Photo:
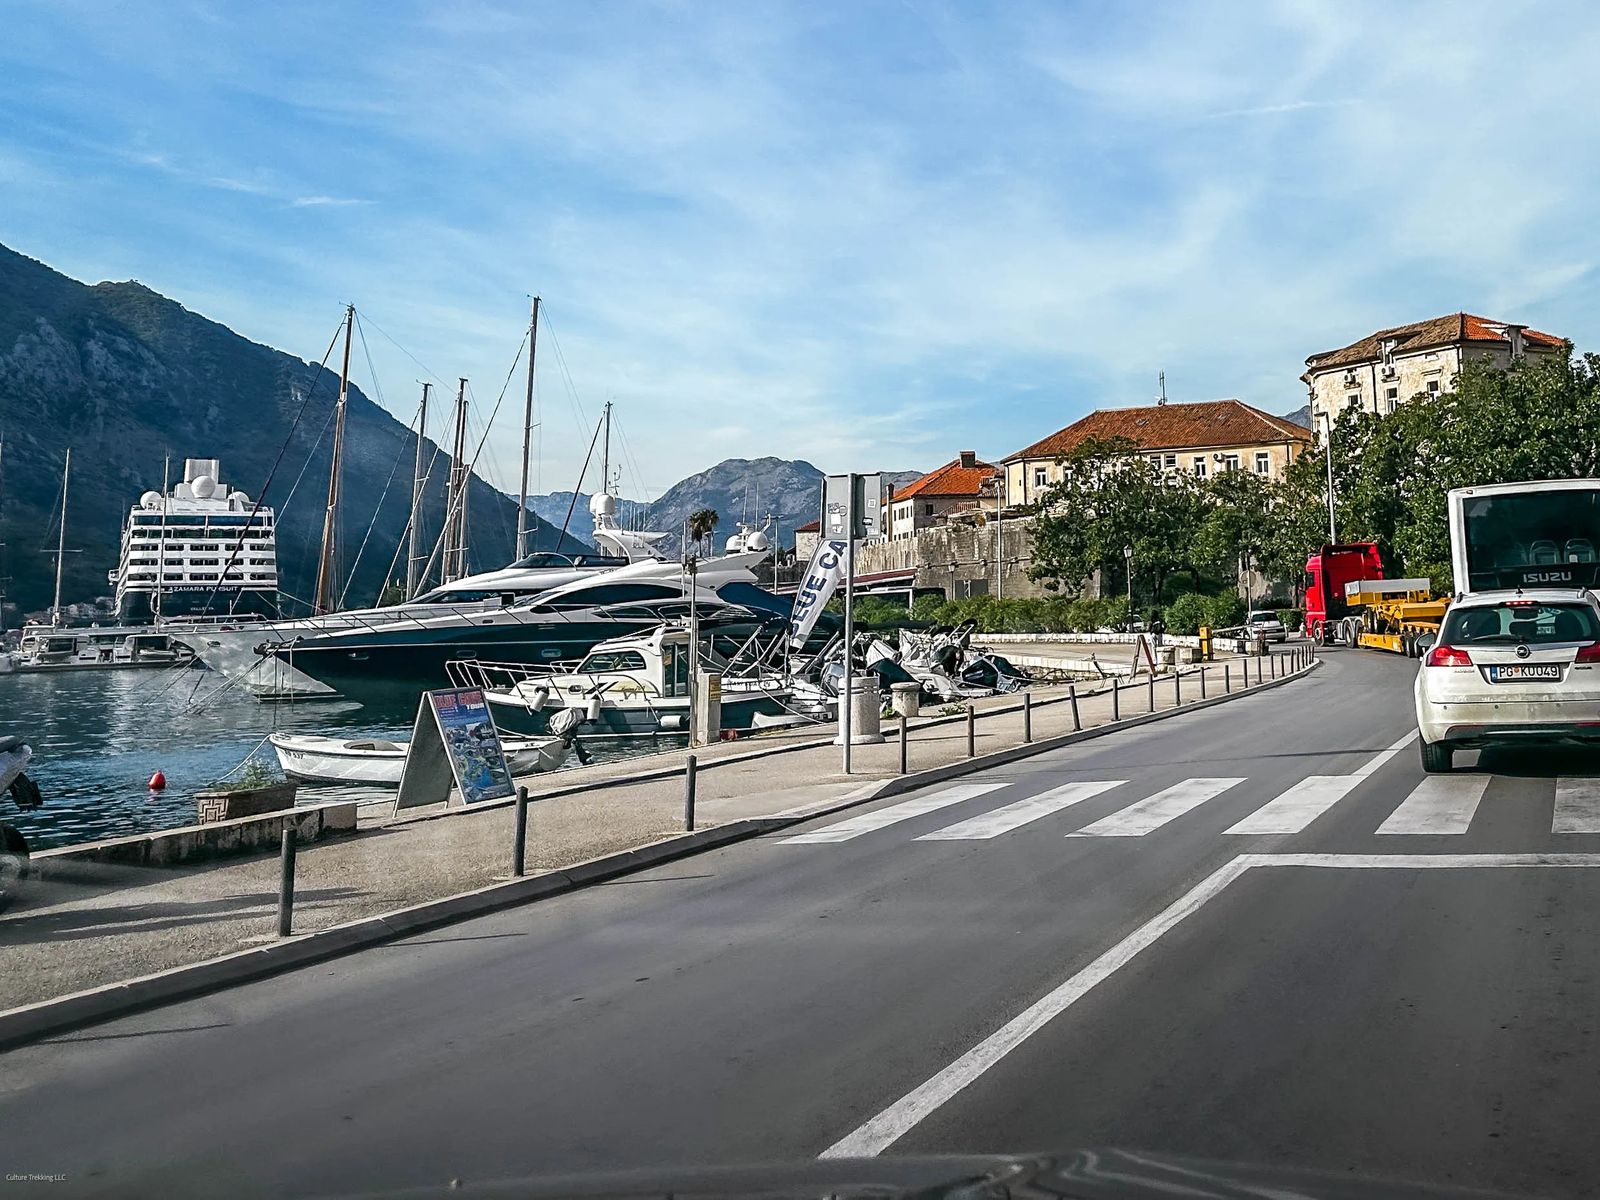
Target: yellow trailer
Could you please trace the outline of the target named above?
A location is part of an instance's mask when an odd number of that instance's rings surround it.
[[[1348,583],[1345,590],[1346,603],[1354,610],[1348,617],[1347,643],[1415,657],[1417,639],[1424,634],[1436,635],[1450,600],[1433,596],[1428,578],[1392,580],[1361,580]]]

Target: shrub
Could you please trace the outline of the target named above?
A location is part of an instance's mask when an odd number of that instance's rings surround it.
[[[1238,625],[1243,621],[1245,614],[1244,604],[1236,593],[1230,591],[1205,598],[1207,619],[1205,623],[1213,629]]]
[[[925,622],[936,622],[940,611],[947,603],[943,596],[928,594],[915,598],[910,609],[910,615],[915,620]]]
[[[1303,624],[1304,615],[1302,610],[1285,608],[1276,610],[1276,615],[1287,631],[1294,632],[1300,630]]]
[[[1164,611],[1164,618],[1168,631],[1175,634],[1190,635],[1196,634],[1201,625],[1210,623],[1210,611],[1209,598],[1195,593],[1187,593],[1176,598]]]

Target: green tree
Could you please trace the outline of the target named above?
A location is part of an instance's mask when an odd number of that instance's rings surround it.
[[[720,519],[719,514],[713,509],[708,507],[695,510],[688,516],[688,533],[691,541],[697,544],[703,544],[716,528]]]
[[[1070,592],[1077,592],[1092,575],[1099,571],[1102,596],[1111,597],[1126,588],[1128,567],[1123,548],[1131,546],[1135,594],[1160,597],[1174,572],[1186,572],[1198,581],[1200,570],[1193,543],[1206,510],[1197,480],[1184,473],[1164,473],[1158,464],[1138,453],[1137,444],[1127,439],[1088,439],[1062,460],[1063,478],[1045,490],[1037,503],[1031,576]]]

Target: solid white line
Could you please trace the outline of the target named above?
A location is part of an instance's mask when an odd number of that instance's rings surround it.
[[[1066,836],[1142,836],[1181,816],[1230,788],[1244,782],[1244,778],[1197,778],[1182,781]]]
[[[1426,869],[1534,867],[1591,868],[1600,867],[1600,853],[1536,853],[1367,854],[1287,853],[1246,854],[1239,857],[1247,867],[1271,867],[1275,866],[1362,869]]]
[[[975,798],[1007,786],[1009,781],[960,785],[860,815],[826,827],[779,840],[778,844],[807,844],[843,842],[873,831],[967,800]]]
[[[1413,741],[1419,737],[1420,730],[1413,730],[1396,742],[1392,746],[1376,755],[1362,767],[1351,773],[1361,777],[1370,776]]]
[[[1126,782],[1122,780],[1069,783],[981,814],[921,836],[917,840],[982,840],[996,837],[1083,801]]]
[[[1397,854],[1255,853],[1239,855],[1153,918],[955,1061],[822,1152],[820,1158],[873,1157],[881,1153],[1043,1027],[1252,867],[1392,868],[1573,867],[1600,868],[1600,854]]]
[[[1600,833],[1600,778],[1562,777],[1557,780],[1552,828],[1552,833]]]
[[[1378,835],[1456,835],[1466,833],[1491,779],[1488,775],[1433,775],[1425,778],[1376,830]]]
[[[928,1080],[822,1152],[821,1158],[873,1157],[883,1151],[1105,979],[1220,892],[1249,866],[1243,856],[1232,860],[1156,916]]]
[[[1297,782],[1253,813],[1229,828],[1223,833],[1250,835],[1298,833],[1365,780],[1363,776],[1352,774],[1336,776],[1308,776]]]

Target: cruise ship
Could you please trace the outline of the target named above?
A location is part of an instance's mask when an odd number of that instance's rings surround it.
[[[276,620],[279,600],[274,511],[220,481],[218,459],[185,459],[183,479],[167,494],[147,490],[132,509],[123,536],[119,566],[108,575],[115,589],[117,620],[126,627],[189,621],[203,616]]]

